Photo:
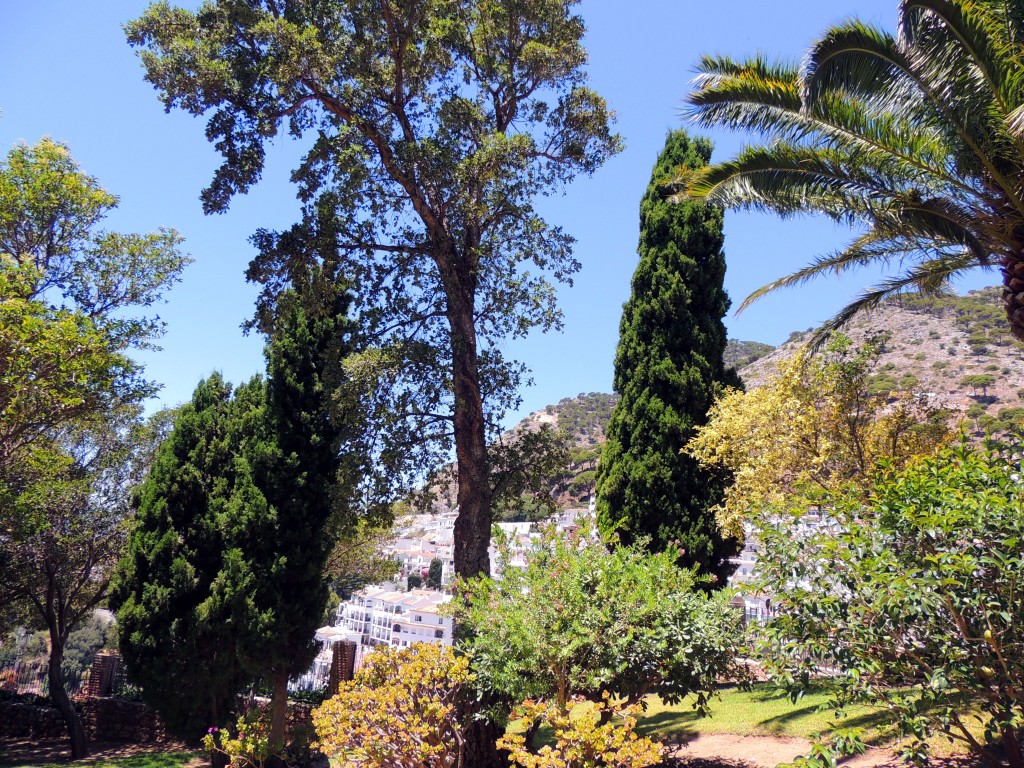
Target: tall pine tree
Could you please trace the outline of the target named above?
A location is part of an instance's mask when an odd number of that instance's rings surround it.
[[[678,167],[697,168],[708,164],[712,147],[705,138],[691,139],[683,130],[670,132],[640,206],[639,262],[632,281],[632,295],[624,307],[615,362],[614,388],[621,396],[608,427],[608,438],[598,467],[596,492],[599,524],[606,533],[614,531],[625,544],[649,536],[651,550],[662,551],[675,541],[684,552],[679,563],[718,577],[721,583],[732,570],[727,558],[736,552],[738,542],[721,538],[711,507],[721,501],[725,477],[711,473],[681,451],[702,424],[720,385],[742,386],[734,370],[724,368],[723,357],[727,339],[722,319],[731,304],[723,286],[726,265],[723,250],[723,210],[703,202],[689,200],[673,203],[669,183]]]

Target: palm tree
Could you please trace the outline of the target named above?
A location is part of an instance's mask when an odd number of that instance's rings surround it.
[[[1024,341],[1024,5],[1018,0],[902,0],[899,11],[899,32],[896,36],[853,19],[829,29],[811,48],[801,66],[772,63],[760,57],[742,63],[723,56],[702,58],[687,112],[698,124],[752,130],[766,139],[764,145],[747,147],[733,161],[679,174],[685,192],[731,207],[773,211],[780,214],[823,213],[840,222],[867,227],[843,249],[820,257],[804,268],[758,289],[742,303],[741,310],[765,294],[828,273],[836,274],[871,263],[896,266],[896,274],[864,292],[819,330],[818,341],[861,311],[875,307],[886,298],[910,292],[933,294],[947,290],[952,277],[976,267],[1000,267],[1004,282],[1003,299],[1012,334]]]

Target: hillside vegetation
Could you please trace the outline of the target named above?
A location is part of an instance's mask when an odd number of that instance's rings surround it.
[[[887,304],[853,322],[844,332],[857,343],[872,335],[883,334],[886,340],[871,377],[871,391],[883,395],[905,391],[917,392],[933,406],[950,410],[953,419],[975,436],[1024,426],[1024,343],[1015,340],[1007,330],[998,288],[992,287],[969,293],[929,298],[907,297]],[[514,429],[534,428],[544,423],[565,431],[570,443],[570,464],[554,484],[553,491],[561,507],[579,506],[588,503],[606,426],[618,397],[610,393],[581,393],[530,415]],[[769,380],[777,363],[794,355],[811,331],[793,332],[786,343],[777,348],[758,342],[731,339],[725,355],[727,363],[736,366],[747,387],[756,387]]]

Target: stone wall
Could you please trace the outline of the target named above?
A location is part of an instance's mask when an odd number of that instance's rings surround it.
[[[168,739],[166,731],[156,712],[143,703],[106,697],[84,699],[82,714],[83,723],[90,740],[101,741],[123,741],[135,743],[145,743],[162,742]]]
[[[67,738],[67,730],[59,711],[53,707],[16,701],[0,701],[0,738],[18,739],[27,738],[36,739]]]
[[[135,743],[148,743],[161,742],[168,739],[165,729],[154,711],[142,703],[110,698],[90,698],[82,701],[80,713],[89,741],[119,741]],[[30,739],[67,738],[67,730],[59,711],[54,707],[17,701],[0,701],[0,739]]]

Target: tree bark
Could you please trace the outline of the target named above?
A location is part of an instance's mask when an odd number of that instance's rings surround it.
[[[67,727],[71,746],[71,759],[76,760],[82,759],[88,756],[88,740],[81,720],[65,690],[63,674],[61,669],[64,650],[64,641],[52,625],[49,630],[51,645],[48,674],[48,687],[51,700],[60,713]]]
[[[271,720],[269,740],[270,753],[280,755],[285,745],[285,733],[287,714],[287,702],[288,696],[287,692],[288,672],[279,670],[273,676],[273,692],[271,702]]]
[[[447,315],[451,333],[454,400],[454,429],[458,478],[458,502],[459,512],[454,525],[454,564],[457,575],[467,578],[490,573],[488,552],[491,530],[491,490],[489,481],[485,423],[478,365],[478,355],[474,306],[476,286],[474,267],[468,255],[457,253],[454,248],[438,260],[446,289]]]
[[[496,742],[503,735],[504,729],[489,720],[470,719],[466,727],[464,749],[463,753],[464,761],[460,768],[509,768],[508,753],[497,749]]]

